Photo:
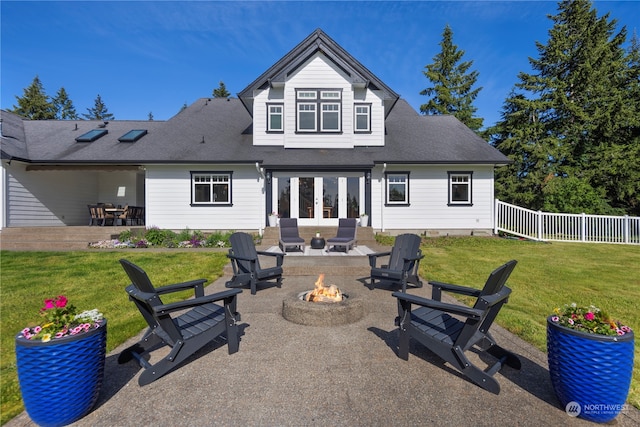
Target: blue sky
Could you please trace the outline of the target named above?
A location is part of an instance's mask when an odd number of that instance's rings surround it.
[[[210,95],[221,79],[234,96],[313,31],[320,28],[418,110],[429,98],[418,93],[432,84],[422,75],[424,68],[440,50],[439,44],[446,23],[452,27],[455,43],[479,73],[477,85],[483,87],[475,104],[487,127],[499,119],[503,102],[516,82],[518,71],[531,72],[528,57],[538,58],[536,41],[546,44],[552,21],[546,16],[557,14],[557,1],[346,1],[336,2],[250,1],[238,2],[204,1],[179,2],[165,1],[48,1],[42,2],[1,0],[1,109],[11,109],[35,76],[39,76],[48,95],[53,96],[61,86],[66,89],[79,114],[86,113],[99,93],[115,119],[146,120],[150,111],[156,120],[165,120],[176,114],[183,105]],[[628,40],[640,22],[640,1],[596,1],[594,5],[600,16],[607,12],[628,30]]]

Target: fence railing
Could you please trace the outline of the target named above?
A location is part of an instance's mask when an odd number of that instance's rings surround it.
[[[640,217],[578,214],[552,213],[531,210],[506,203],[495,199],[495,216],[494,233],[505,232],[517,236],[542,241],[554,241],[629,244],[640,244]]]

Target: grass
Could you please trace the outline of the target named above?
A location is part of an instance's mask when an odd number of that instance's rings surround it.
[[[546,352],[546,318],[555,307],[571,302],[596,305],[639,332],[640,323],[636,308],[640,305],[640,246],[592,244],[548,244],[492,238],[436,238],[423,240],[424,259],[421,265],[421,277],[430,279],[481,287],[491,270],[510,259],[517,259],[519,263],[508,282],[513,291],[510,301],[500,312],[497,322]],[[14,337],[28,322],[35,321],[44,298],[64,294],[79,309],[99,308],[109,320],[107,352],[138,333],[146,326],[133,304],[129,303],[123,290],[128,281],[117,260],[124,257],[142,266],[157,285],[203,277],[213,281],[219,277],[227,260],[222,252],[154,252],[129,250],[122,251],[45,252],[0,252],[2,284],[0,291],[0,363],[1,425],[23,411],[16,375]],[[634,375],[628,401],[640,409],[640,349],[636,348]]]
[[[422,278],[481,287],[492,270],[509,259],[517,259],[518,263],[508,282],[513,291],[508,304],[503,307],[497,319],[500,325],[546,352],[546,317],[552,313],[554,308],[573,302],[579,305],[595,305],[632,328],[637,336],[640,331],[640,318],[637,313],[640,302],[640,247],[625,245],[556,243],[551,244],[492,238],[437,238],[423,240],[424,259],[420,266]],[[640,409],[640,347],[636,346],[633,377],[628,402]]]
[[[107,352],[139,333],[146,325],[135,306],[128,301],[124,288],[129,282],[118,260],[124,257],[144,268],[154,283],[158,285],[180,282],[190,279],[206,278],[212,281],[221,276],[223,267],[228,261],[223,252],[174,252],[152,253],[141,250],[113,251],[95,251],[78,252],[0,252],[0,269],[2,283],[0,293],[0,423],[4,424],[24,410],[17,381],[14,336],[30,322],[37,323],[39,319],[38,312],[45,298],[63,294],[79,310],[98,308],[108,320]],[[193,293],[184,292],[167,297],[165,303],[188,297]]]

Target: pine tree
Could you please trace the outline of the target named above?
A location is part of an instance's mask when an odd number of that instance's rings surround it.
[[[552,200],[560,200],[557,194],[568,194],[571,188],[581,188],[586,198],[601,193],[604,202],[596,204],[598,213],[614,213],[625,204],[616,199],[611,173],[603,163],[605,156],[615,156],[620,150],[620,143],[628,144],[628,125],[640,112],[627,101],[629,85],[627,79],[629,71],[622,46],[626,36],[626,30],[615,33],[615,20],[610,21],[608,13],[599,19],[589,0],[567,0],[559,3],[557,15],[549,17],[555,23],[550,30],[547,45],[536,42],[539,57],[530,59],[533,74],[520,72],[515,93],[506,101],[502,120],[493,130],[493,144],[516,162],[513,166],[496,174],[497,196],[507,201],[530,200],[525,206],[534,209],[554,209]],[[577,205],[589,205],[586,200],[576,200]],[[515,179],[515,188],[506,189]]]
[[[448,24],[442,33],[441,51],[433,57],[433,63],[425,66],[426,70],[422,73],[433,83],[433,87],[427,88],[420,92],[421,95],[434,96],[425,104],[421,105],[420,110],[423,114],[449,114],[453,115],[474,131],[478,131],[482,126],[484,120],[473,116],[478,109],[473,106],[473,102],[482,88],[472,88],[476,83],[479,73],[475,71],[469,71],[474,61],[467,61],[461,62],[465,52],[453,44],[453,32]]]
[[[72,102],[69,98],[67,93],[64,87],[61,87],[58,91],[56,95],[52,100],[53,105],[56,113],[56,119],[67,120],[77,120],[79,117]]]
[[[87,113],[82,116],[88,120],[102,120],[107,121],[115,119],[114,115],[108,112],[108,109],[102,100],[101,96],[98,94],[96,99],[95,99],[93,108],[87,108]]]
[[[227,90],[224,82],[220,80],[219,85],[219,87],[213,90],[212,96],[215,98],[227,98],[231,95],[229,91]]]
[[[35,120],[42,120],[55,119],[55,109],[53,104],[49,99],[45,92],[43,85],[37,75],[36,75],[30,85],[24,89],[24,93],[23,97],[16,96],[18,104],[17,106],[14,105],[12,112],[28,119]]]

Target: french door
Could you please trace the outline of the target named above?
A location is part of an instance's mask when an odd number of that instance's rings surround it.
[[[272,204],[277,210],[281,217],[298,218],[299,226],[330,225],[338,225],[338,218],[358,217],[364,210],[364,178],[362,173],[297,173],[293,174],[281,173],[274,173],[273,186],[273,197]]]

